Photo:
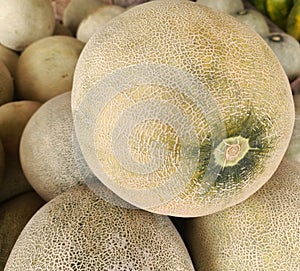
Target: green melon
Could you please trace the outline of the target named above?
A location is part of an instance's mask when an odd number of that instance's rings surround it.
[[[42,207],[30,220],[20,235],[9,257],[5,271],[36,271],[41,270],[46,271],[69,270],[91,271],[102,270],[130,270],[193,271],[194,268],[183,241],[168,217],[153,214],[141,210],[124,208],[113,205],[94,194],[91,190],[84,186],[78,186],[60,195]]]
[[[294,109],[291,89],[285,73],[274,53],[259,35],[249,27],[239,22],[231,16],[190,1],[180,0],[157,0],[136,6],[119,15],[110,21],[88,41],[79,58],[74,75],[72,94],[72,111],[76,134],[85,159],[93,172],[101,181],[122,198],[139,207],[153,212],[175,216],[197,216],[210,214],[243,201],[260,188],[271,176],[278,166],[286,150],[292,133],[294,121]]]

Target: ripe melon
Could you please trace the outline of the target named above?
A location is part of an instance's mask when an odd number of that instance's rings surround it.
[[[19,56],[16,52],[0,44],[0,60],[5,64],[13,78],[15,78],[17,66],[17,64]]]
[[[0,270],[3,271],[7,260],[16,240],[26,224],[29,220],[40,207],[45,203],[36,193],[32,192],[28,192],[14,198],[5,202],[0,205],[0,263]]]
[[[300,222],[300,164],[284,159],[272,177],[260,190],[243,202],[220,212],[208,216],[190,219],[185,220],[184,227],[186,243],[194,263],[196,270],[215,271],[254,270],[266,270],[289,271],[299,270],[300,264],[300,232],[299,228]]]
[[[81,41],[86,43],[92,35],[96,32],[111,19],[125,11],[125,9],[119,6],[115,5],[102,5],[99,7],[85,18],[81,21],[78,27],[76,35],[77,39],[81,40]]]
[[[52,35],[55,25],[55,18],[52,6],[50,0],[1,0],[0,19],[0,43],[11,49],[18,51],[22,51],[33,42],[42,38]]]
[[[141,210],[124,208],[112,205],[100,198],[85,186],[79,186],[65,192],[43,206],[30,220],[20,235],[8,259],[5,271],[34,271],[41,270],[45,271],[70,270],[90,271],[95,270],[131,270],[190,271],[194,270],[190,257],[180,236],[168,217],[149,213]]]
[[[25,177],[21,168],[19,158],[19,144],[24,127],[32,115],[39,107],[41,103],[33,101],[14,101],[5,104],[0,107],[0,138],[3,144],[5,156],[5,166],[3,182],[0,191],[0,202],[2,202],[24,192],[32,190]]]
[[[294,120],[294,109],[291,89],[284,71],[271,49],[255,31],[228,15],[190,1],[180,0],[156,0],[133,7],[110,21],[88,41],[82,52],[76,66],[72,91],[72,111],[76,134],[85,159],[95,175],[115,193],[135,206],[157,213],[175,216],[199,216],[215,212],[243,201],[261,187],[271,176],[278,166],[286,150],[292,133]]]
[[[0,102],[0,106],[6,103],[11,101],[13,99],[14,91],[13,79],[6,65],[0,60]]]
[[[20,145],[20,159],[23,171],[28,181],[35,190],[44,200],[48,201],[75,185],[81,184],[94,176],[89,169],[81,155],[79,147],[75,136],[71,111],[71,94],[68,92],[57,96],[44,103],[33,115],[28,122],[22,134]]]
[[[74,70],[79,56],[84,45],[85,44],[73,37],[63,36],[50,36],[35,42],[26,48],[22,53],[18,61],[16,82],[17,86],[17,95],[19,99],[26,99],[44,102],[57,95],[71,90],[72,86]]]

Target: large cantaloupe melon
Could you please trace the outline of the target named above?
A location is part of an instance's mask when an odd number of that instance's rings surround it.
[[[112,205],[100,198],[85,186],[78,186],[58,196],[40,209],[27,224],[16,242],[5,267],[5,271],[37,271],[78,270],[82,271],[131,270],[190,271],[194,270],[190,257],[180,236],[168,217],[153,214],[141,210],[124,208]]]
[[[187,219],[183,225],[184,232],[186,243],[192,257],[196,270],[215,271],[273,270],[280,271],[292,271],[299,270],[300,264],[300,173],[300,164],[294,161],[283,159],[278,169],[272,177],[260,190],[243,202],[220,212],[199,218]]]
[[[249,27],[239,22],[231,16],[190,1],[180,0],[158,0],[139,5],[130,9],[111,20],[88,41],[80,56],[75,70],[72,93],[72,110],[77,138],[87,163],[97,177],[118,195],[134,205],[153,212],[175,216],[196,216],[210,214],[243,201],[261,187],[272,175],[282,159],[292,133],[294,118],[293,100],[288,80],[282,67],[272,51],[262,38]]]

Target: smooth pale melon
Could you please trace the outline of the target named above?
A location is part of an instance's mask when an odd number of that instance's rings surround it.
[[[115,5],[102,5],[99,7],[93,12],[81,21],[81,22],[78,27],[76,35],[77,39],[81,40],[81,41],[86,43],[92,35],[100,29],[104,25],[110,20],[125,11],[125,9],[119,6]]]
[[[88,41],[79,58],[75,71],[72,92],[72,111],[76,134],[84,157],[94,174],[107,186],[119,196],[134,205],[153,212],[175,216],[197,216],[210,214],[243,201],[260,188],[271,176],[278,166],[286,150],[293,130],[294,112],[292,93],[285,73],[278,60],[270,48],[257,33],[231,16],[190,1],[178,0],[157,0],[133,7],[110,21]]]
[[[55,25],[55,18],[51,3],[49,0],[1,0],[0,19],[0,43],[11,49],[18,51],[22,51],[33,42],[42,38],[52,35]]]
[[[5,104],[0,107],[0,138],[3,144],[5,156],[5,167],[3,181],[0,191],[0,202],[4,201],[22,193],[32,190],[22,171],[19,159],[19,146],[22,133],[26,124],[35,111],[40,107],[41,103],[33,101],[14,101]]]
[[[208,0],[196,0],[196,3],[201,4],[206,6],[217,10],[223,12],[230,14],[233,14],[240,11],[244,9],[243,1],[241,0],[212,0],[214,1]]]
[[[235,206],[214,214],[202,217],[185,220],[184,227],[185,237],[187,246],[191,254],[196,270],[217,271],[263,270],[294,271],[300,268],[300,232],[299,228],[300,222],[300,164],[284,158],[278,169],[272,177],[260,190],[243,202]]]
[[[3,271],[7,260],[12,249],[19,235],[27,223],[34,214],[45,202],[34,192],[28,192],[14,198],[5,202],[0,205],[0,263],[0,270]]]
[[[85,44],[73,37],[63,36],[50,36],[33,43],[23,51],[19,59],[17,69],[17,76],[16,80],[17,86],[17,96],[21,99],[26,99],[44,102],[57,95],[71,90],[72,86],[74,70],[79,56],[84,45]]]
[[[0,140],[0,191],[1,189],[1,183],[4,175],[5,163],[5,155],[3,145],[1,139]]]
[[[15,77],[19,55],[14,51],[0,44],[0,60],[5,64],[13,78]]]
[[[190,257],[182,240],[169,218],[144,211],[135,209],[128,209],[113,205],[101,199],[85,186],[71,188],[72,189],[60,195],[42,207],[30,220],[20,235],[11,253],[4,271],[28,271],[41,270],[45,271],[70,270],[90,271],[97,270],[136,270],[185,271],[194,270]]]
[[[75,185],[81,184],[89,178],[94,178],[82,157],[75,135],[71,110],[71,94],[68,92],[57,96],[44,103],[33,115],[28,122],[22,134],[20,145],[20,159],[23,171],[28,181],[35,190],[44,200],[48,201]]]
[[[71,0],[65,8],[63,13],[62,20],[64,25],[70,29],[73,34],[75,34],[80,23],[83,19],[103,4],[103,0]]]
[[[8,102],[12,101],[14,93],[14,89],[13,80],[11,75],[6,65],[0,60],[0,102],[0,106]]]

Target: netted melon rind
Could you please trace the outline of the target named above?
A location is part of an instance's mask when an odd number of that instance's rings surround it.
[[[23,270],[32,271],[41,269],[45,271],[64,270],[79,270],[83,271],[102,270],[142,270],[183,271],[194,270],[190,257],[181,238],[168,217],[156,215],[140,210],[127,209],[111,205],[94,194],[87,187],[75,187],[44,205],[27,224],[16,243],[4,271],[13,271]]]
[[[193,219],[185,221],[184,226],[186,242],[197,270],[218,271],[247,270],[267,270],[290,271],[298,270],[300,265],[300,233],[299,229],[300,219],[300,180],[299,163],[284,158],[282,162],[270,180],[258,191],[242,203],[212,215]]]

